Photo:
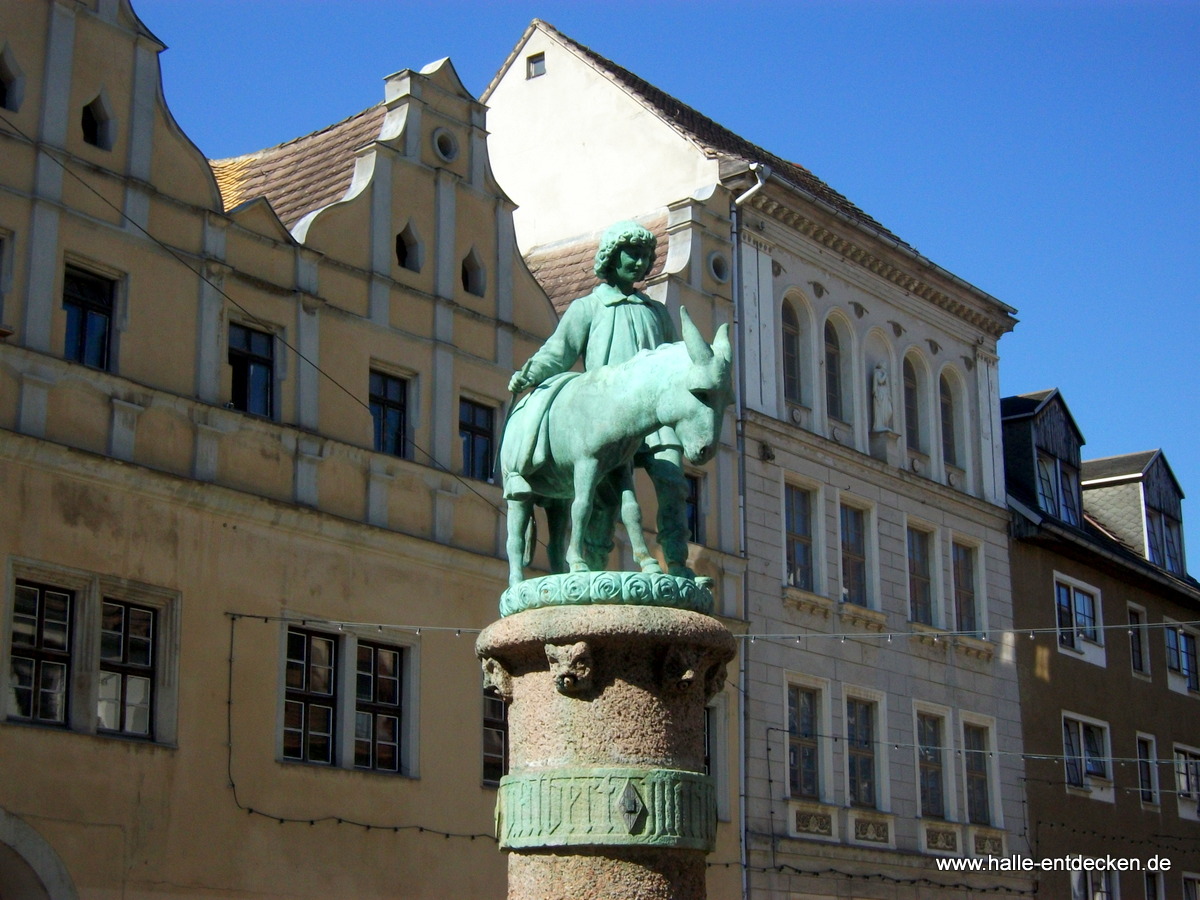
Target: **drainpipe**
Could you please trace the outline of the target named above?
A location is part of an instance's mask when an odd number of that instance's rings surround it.
[[[744,417],[745,389],[744,335],[741,329],[742,312],[744,301],[740,261],[741,247],[740,242],[741,230],[740,207],[764,186],[770,175],[770,168],[754,162],[749,166],[756,178],[756,183],[738,197],[732,199],[730,208],[732,255],[732,275],[734,287],[734,345],[738,358],[738,390],[735,396],[735,413],[739,467],[738,502],[740,523],[739,554],[747,564],[743,577],[743,617],[749,620],[749,575],[747,537],[746,480],[746,450]],[[746,738],[748,707],[746,693],[749,641],[743,641],[739,658],[738,700],[739,706],[738,744],[739,750],[739,769],[741,782],[739,810],[740,826],[740,860],[742,872],[742,900],[750,900],[747,813],[748,784]]]

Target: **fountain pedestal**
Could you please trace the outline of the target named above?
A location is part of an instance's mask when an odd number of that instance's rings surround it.
[[[509,702],[510,772],[501,780],[495,817],[501,848],[509,852],[509,900],[700,900],[705,897],[705,857],[716,841],[716,799],[713,781],[705,772],[704,706],[724,684],[726,665],[734,654],[734,639],[725,627],[709,615],[713,595],[706,585],[668,575],[600,572],[545,576],[506,591],[500,608],[510,613],[484,630],[475,645],[488,680]]]

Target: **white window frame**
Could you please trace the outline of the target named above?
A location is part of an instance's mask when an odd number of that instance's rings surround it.
[[[1138,784],[1138,796],[1143,806],[1152,806],[1157,808],[1161,804],[1160,781],[1159,776],[1157,740],[1154,736],[1143,732],[1137,732],[1135,736],[1135,750],[1140,742],[1147,742],[1149,746],[1149,754],[1148,758],[1151,800],[1147,800],[1141,796],[1142,792],[1140,767],[1142,760],[1139,753],[1137,762]]]
[[[1082,781],[1082,785],[1071,784],[1067,769],[1067,746],[1063,741],[1063,774],[1067,792],[1109,803],[1115,803],[1114,770],[1111,729],[1107,721],[1063,709],[1061,716],[1062,731],[1064,738],[1068,723],[1075,725],[1076,758]],[[1089,759],[1097,759],[1087,752],[1084,728],[1098,729],[1102,744],[1099,759],[1104,763],[1105,775],[1090,774],[1087,769]]]
[[[1101,591],[1094,586],[1078,580],[1055,570],[1053,578],[1054,586],[1052,600],[1056,626],[1056,642],[1059,652],[1101,667],[1106,667],[1106,652],[1103,609],[1103,597]],[[1078,611],[1077,592],[1082,592],[1093,596],[1095,624],[1095,638],[1085,637],[1078,623]],[[1074,645],[1064,644],[1061,636],[1064,629],[1059,627],[1058,616],[1059,605],[1058,592],[1060,583],[1071,591],[1071,635]]]
[[[838,492],[837,501],[837,547],[838,601],[845,603],[852,602],[846,599],[845,577],[842,547],[842,506],[848,507],[858,510],[863,514],[864,576],[865,603],[860,605],[867,609],[880,610],[880,593],[878,579],[878,559],[877,542],[878,526],[876,518],[876,507],[872,504],[846,492]]]
[[[1176,742],[1172,745],[1172,768],[1177,801],[1177,811],[1180,818],[1196,821],[1200,821],[1200,747]]]
[[[66,717],[67,731],[166,747],[176,746],[178,731],[178,675],[181,611],[180,593],[169,589],[36,560],[14,558],[9,561],[4,590],[2,633],[0,637],[0,722],[23,721],[10,719],[10,691],[13,599],[18,579],[70,590],[74,596],[70,642],[70,697]],[[97,726],[97,707],[99,698],[102,607],[105,599],[126,602],[155,611],[153,711],[153,736],[149,738],[122,732],[101,731]],[[31,727],[44,727],[38,723],[30,723]]]
[[[391,778],[402,777],[419,778],[419,736],[418,732],[420,692],[420,637],[409,632],[389,631],[382,634],[369,628],[331,623],[318,616],[304,617],[293,612],[281,623],[279,634],[276,737],[276,760],[281,763],[318,768],[350,770],[365,774]],[[286,682],[288,633],[291,628],[332,638],[336,645],[335,695],[336,725],[332,764],[311,763],[283,756],[287,686]],[[357,644],[360,639],[365,642],[401,650],[401,701],[400,768],[397,773],[355,767],[355,736]]]
[[[958,719],[957,738],[961,762],[960,783],[963,797],[962,818],[970,827],[1003,830],[1003,809],[999,771],[996,721],[994,717],[966,711],[960,711]],[[988,785],[989,824],[984,825],[969,823],[969,789],[966,762],[965,726],[971,726],[984,729],[987,733],[988,747],[986,758]]]
[[[1173,691],[1187,696],[1200,697],[1200,692],[1189,687],[1189,680],[1200,681],[1200,670],[1192,675],[1187,658],[1184,652],[1185,643],[1182,639],[1183,635],[1190,637],[1196,649],[1196,663],[1200,669],[1200,633],[1172,619],[1164,617],[1163,621],[1164,631],[1164,650],[1166,654],[1165,662],[1167,671],[1168,687]],[[1176,643],[1179,666],[1172,666],[1166,631],[1175,631],[1179,636]]]

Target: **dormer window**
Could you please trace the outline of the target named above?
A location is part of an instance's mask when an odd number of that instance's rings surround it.
[[[1165,568],[1174,574],[1180,575],[1184,574],[1181,533],[1181,526],[1179,521],[1158,510],[1147,508],[1147,546],[1148,556],[1151,562]]]
[[[1038,482],[1038,502],[1042,510],[1077,527],[1080,523],[1078,493],[1079,487],[1079,478],[1077,470],[1068,464],[1046,453],[1039,453],[1037,462]]]

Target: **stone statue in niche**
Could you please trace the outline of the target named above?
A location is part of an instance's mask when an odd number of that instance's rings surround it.
[[[602,284],[570,305],[551,338],[509,381],[513,393],[534,389],[514,405],[505,426],[499,456],[508,516],[509,586],[520,584],[534,541],[530,529],[534,504],[545,507],[550,531],[547,544],[552,572],[600,571],[611,552],[616,517],[625,525],[636,562],[644,573],[662,572],[643,540],[640,509],[633,488],[633,465],[647,469],[658,498],[658,540],[670,575],[695,578],[687,565],[686,482],[682,467],[683,458],[700,465],[715,455],[725,409],[732,398],[728,326],[721,326],[710,346],[681,308],[682,341],[674,344],[675,330],[665,306],[633,287],[647,275],[654,258],[655,236],[634,222],[621,222],[605,231],[593,267]],[[582,357],[585,373],[567,371]]]
[[[893,431],[893,409],[890,385],[887,371],[882,364],[877,364],[874,369],[872,381],[872,398],[873,430],[877,432]]]

